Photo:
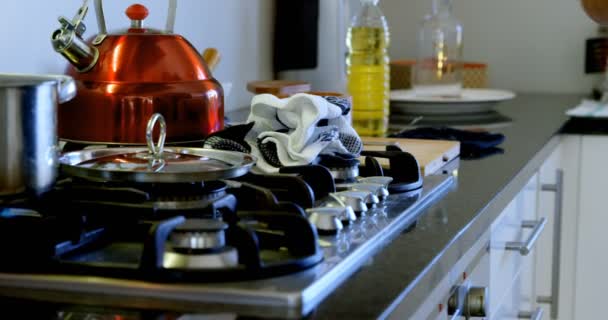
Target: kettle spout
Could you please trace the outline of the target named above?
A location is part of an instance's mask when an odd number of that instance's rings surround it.
[[[83,39],[82,35],[87,28],[82,21],[88,10],[88,0],[85,0],[83,5],[79,10],[77,14],[71,22],[66,17],[60,17],[59,20],[61,27],[53,32],[51,39],[54,49],[63,56],[80,72],[86,72],[92,69],[95,65],[99,57],[99,51],[95,46],[87,44]]]
[[[86,72],[92,69],[95,65],[99,57],[99,52],[97,48],[88,44],[72,30],[58,29],[52,34],[52,42],[54,49],[70,62],[79,72]]]

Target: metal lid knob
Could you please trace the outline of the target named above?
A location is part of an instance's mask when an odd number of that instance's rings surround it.
[[[143,26],[143,20],[146,19],[149,14],[149,12],[147,8],[143,5],[139,4],[133,4],[127,8],[125,12],[128,17],[131,21],[131,28],[137,28],[135,29],[142,28]]]

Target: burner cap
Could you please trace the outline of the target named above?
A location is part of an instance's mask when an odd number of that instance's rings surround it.
[[[220,232],[228,228],[228,225],[224,222],[220,220],[214,219],[187,219],[185,222],[175,228],[173,232],[187,233],[188,232]]]
[[[176,227],[171,234],[170,239],[172,245],[174,249],[200,250],[219,249],[225,247],[225,237],[224,230],[228,228],[228,225],[222,221],[210,219],[188,219],[182,224]]]
[[[351,181],[355,179],[359,174],[359,162],[358,158],[350,156],[344,155],[336,156],[338,155],[319,155],[319,165],[327,167],[330,171],[334,179],[340,181]]]

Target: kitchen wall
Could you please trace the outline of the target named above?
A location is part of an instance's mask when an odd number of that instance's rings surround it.
[[[214,74],[218,80],[232,82],[233,90],[226,102],[228,109],[248,105],[251,95],[246,92],[245,85],[250,80],[271,78],[272,5],[273,0],[179,0],[178,5],[175,31],[189,39],[197,49],[202,50],[207,47],[217,47],[222,54],[222,59]],[[40,0],[19,0],[15,1],[3,0],[0,6],[0,22],[2,50],[0,62],[0,72],[57,73],[63,73],[67,63],[51,48],[50,35],[58,26],[57,18],[61,15],[72,18],[81,4],[81,0],[44,1]],[[150,11],[150,15],[146,21],[146,26],[162,28],[165,24],[167,1],[157,0],[136,0],[131,1],[105,0],[106,22],[109,30],[119,29],[129,26],[129,21],[123,13],[127,6],[136,2],[146,5]],[[98,28],[92,6],[85,21],[88,28],[86,33],[87,37],[96,34]]]
[[[585,39],[596,34],[597,26],[589,20],[580,7],[580,0],[454,0],[455,13],[464,24],[465,51],[465,59],[488,62],[490,66],[490,80],[492,87],[510,89],[522,92],[588,92],[598,77],[584,75],[584,51]],[[400,58],[413,57],[415,53],[417,24],[426,13],[430,12],[431,0],[382,0],[381,5],[388,19],[392,35],[392,41],[390,53],[392,58]]]

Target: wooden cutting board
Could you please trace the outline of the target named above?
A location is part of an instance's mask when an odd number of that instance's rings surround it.
[[[386,150],[386,145],[397,143],[403,150],[412,154],[417,160],[424,176],[432,174],[437,172],[446,164],[460,155],[460,142],[456,141],[411,139],[391,138],[361,137],[364,145],[364,150],[375,151],[382,151]],[[388,167],[388,159],[378,159],[384,167]]]

